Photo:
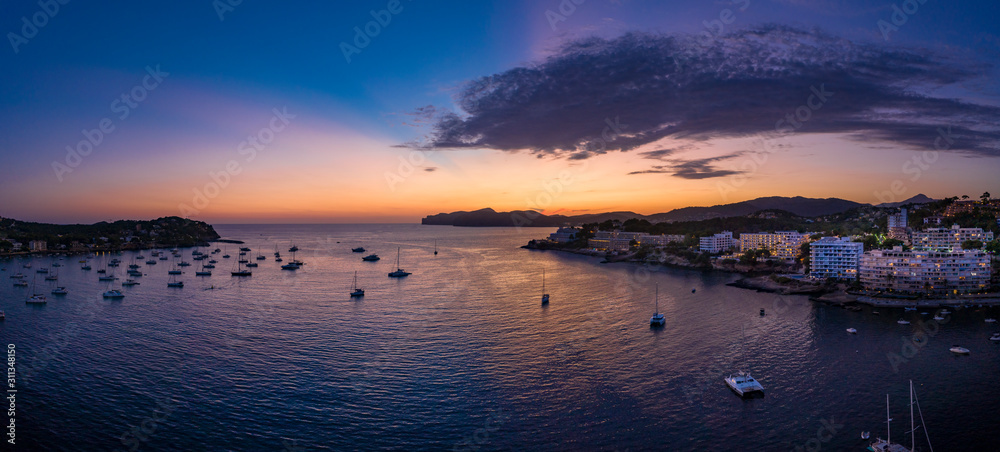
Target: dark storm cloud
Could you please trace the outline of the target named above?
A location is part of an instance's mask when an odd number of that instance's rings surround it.
[[[739,171],[721,170],[715,167],[713,163],[724,160],[731,159],[743,154],[741,151],[733,154],[707,158],[684,160],[672,160],[669,165],[654,165],[649,169],[629,172],[628,175],[667,173],[679,178],[690,179],[704,179],[718,177],[723,177],[740,173]]]
[[[917,148],[934,149],[939,127],[951,127],[949,149],[980,155],[1000,155],[1000,131],[996,124],[1000,108],[929,95],[937,88],[960,83],[978,76],[973,63],[927,50],[858,43],[819,32],[768,25],[703,41],[696,37],[632,33],[613,39],[592,38],[571,42],[537,65],[517,68],[469,82],[455,98],[462,114],[425,107],[417,115],[434,114],[433,132],[413,147],[436,149],[484,148],[511,151],[526,149],[539,154],[569,154],[576,160],[614,150],[627,151],[666,137],[691,140],[736,137],[775,131],[777,121],[796,111],[818,90],[833,93],[795,132],[844,134],[863,141],[895,142]],[[676,176],[691,178],[716,177],[724,172],[692,166],[680,169]],[[659,159],[671,153],[665,150],[643,153],[644,158]],[[620,120],[620,131],[610,126]]]

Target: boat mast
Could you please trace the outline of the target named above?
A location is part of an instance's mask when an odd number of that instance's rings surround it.
[[[887,442],[891,444],[891,426],[890,424],[891,420],[889,410],[889,397],[888,393],[886,398],[887,402]]]
[[[914,424],[913,401],[913,387],[912,380],[910,380],[909,392],[910,400],[911,429],[911,451],[915,451],[915,429]]]
[[[658,284],[656,284],[655,287],[655,302],[656,310],[655,314],[659,314],[658,311]]]
[[[543,267],[543,281],[542,292],[544,296],[545,290],[545,271]]]

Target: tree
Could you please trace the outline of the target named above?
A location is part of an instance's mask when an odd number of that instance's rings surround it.
[[[986,251],[995,254],[1000,254],[1000,239],[996,239],[987,243],[985,247]]]
[[[969,196],[967,195],[962,195],[962,199],[965,200],[969,199]]]
[[[984,192],[980,197],[980,198],[984,204],[988,202],[990,200],[991,196],[989,192]]]
[[[966,240],[962,242],[961,247],[963,250],[982,249],[984,243],[978,240],[973,240],[969,239],[971,240]]]
[[[805,274],[810,272],[811,257],[810,256],[810,242],[805,242],[800,245],[798,259],[802,263]]]
[[[896,239],[891,238],[884,240],[881,244],[880,249],[891,249],[896,246],[901,246],[905,245],[903,241]]]

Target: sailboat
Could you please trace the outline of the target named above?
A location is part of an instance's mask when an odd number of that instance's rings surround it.
[[[33,277],[31,288],[28,293],[32,294],[26,298],[26,304],[43,304],[47,303],[47,298],[42,294],[34,293],[35,282]]]
[[[111,282],[109,282],[106,288],[107,290],[103,294],[103,298],[108,299],[120,299],[125,297],[121,290],[117,289],[111,289]]]
[[[171,275],[170,279],[167,284],[167,287],[173,287],[182,288],[184,285],[183,281],[179,281],[177,280],[175,275]]]
[[[397,247],[397,270],[392,272],[388,273],[388,276],[391,277],[398,278],[407,276],[411,274],[410,272],[407,272],[400,268],[400,249],[401,248]]]
[[[357,272],[355,271],[353,283],[352,287],[352,291],[350,294],[351,297],[363,297],[364,295],[364,290],[357,287]]]
[[[763,392],[763,386],[751,375],[749,371],[739,371],[735,374],[732,374],[724,379],[727,385],[736,393],[742,397],[752,393]],[[745,339],[745,330],[743,334],[744,339],[741,343],[741,351],[743,350]],[[743,359],[745,367],[745,351],[743,351]]]
[[[231,272],[231,275],[235,277],[247,277],[252,276],[252,272],[248,269],[243,269],[243,262],[238,260],[237,265],[237,269]]]
[[[545,290],[545,271],[543,267],[543,277],[542,292],[541,303],[544,305],[549,303],[549,295]]]
[[[653,315],[650,320],[650,326],[655,327],[662,326],[665,324],[665,320],[664,315],[658,312],[658,285],[657,283],[655,294],[656,292],[655,301],[655,311]]]
[[[887,438],[883,440],[879,438],[868,446],[867,450],[873,452],[911,452],[915,450],[915,431],[919,428],[915,426],[915,420],[912,406],[916,405],[922,424],[924,422],[918,401],[913,386],[912,380],[910,380],[909,394],[910,398],[910,406],[911,428],[909,432],[911,435],[911,447],[909,450],[900,444],[895,444],[891,442],[891,428],[890,424],[892,420],[890,416],[889,407],[889,395],[886,396],[887,412]],[[930,442],[928,431],[924,427],[925,437],[931,452],[933,452],[933,448]]]

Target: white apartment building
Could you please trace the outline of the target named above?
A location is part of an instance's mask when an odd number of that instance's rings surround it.
[[[851,241],[849,237],[823,237],[810,244],[810,275],[815,278],[821,278],[854,279],[858,277],[860,258],[864,254],[863,243]]]
[[[566,243],[575,240],[578,230],[570,227],[566,228],[561,227],[555,232],[550,234],[548,240],[553,242],[560,243]]]
[[[922,231],[913,232],[911,235],[911,243],[914,250],[960,250],[962,242],[969,240],[977,240],[986,243],[993,240],[994,236],[992,231],[984,231],[980,228],[962,228],[957,224],[949,228],[929,228]]]
[[[795,231],[777,231],[774,233],[744,233],[740,235],[740,248],[742,253],[751,250],[766,249],[771,251],[772,256],[784,259],[793,259],[798,257],[801,245],[808,241],[809,234],[802,234]]]
[[[736,245],[731,232],[729,231],[723,231],[723,232],[710,236],[700,237],[700,252],[717,253],[725,251]]]
[[[989,254],[981,250],[931,251],[902,251],[902,247],[896,247],[892,250],[876,250],[865,252],[861,258],[859,268],[859,278],[864,287],[870,290],[933,294],[960,293],[975,292],[986,289],[990,282],[991,266]]]
[[[671,242],[684,242],[685,235],[650,235],[646,233],[638,232],[623,232],[617,231],[597,231],[594,237],[588,240],[588,246],[596,250],[625,251],[629,250],[631,242],[634,240],[640,245],[647,244],[654,246],[664,246]]]

